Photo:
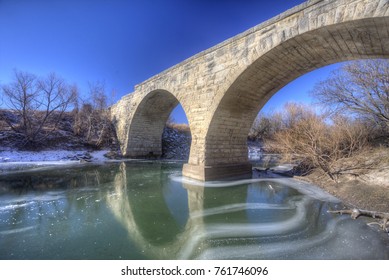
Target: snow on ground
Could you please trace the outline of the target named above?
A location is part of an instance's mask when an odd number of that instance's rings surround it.
[[[33,151],[20,151],[9,149],[0,148],[0,163],[21,163],[42,162],[46,162],[50,163],[59,162],[80,161],[84,157],[89,155],[91,156],[90,161],[99,162],[109,160],[103,155],[108,152],[107,150],[95,151],[90,152],[83,150],[76,151],[60,150]]]

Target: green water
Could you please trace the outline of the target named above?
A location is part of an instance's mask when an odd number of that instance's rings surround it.
[[[313,187],[287,179],[257,179],[224,183],[210,183],[205,186],[181,177],[182,163],[171,163],[135,161],[131,162],[70,167],[41,168],[0,174],[0,259],[389,259],[389,238],[386,234],[368,226],[363,219],[352,220],[348,217],[329,214],[326,210],[342,207],[340,203]]]

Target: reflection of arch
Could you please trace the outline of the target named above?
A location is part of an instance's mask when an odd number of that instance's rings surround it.
[[[128,233],[129,237],[136,243],[140,250],[144,252],[145,256],[152,259],[165,259],[188,258],[193,252],[193,247],[197,244],[197,240],[202,238],[204,235],[202,216],[190,217],[183,231],[177,235],[175,240],[169,240],[162,245],[157,245],[145,235],[139,223],[139,217],[135,217],[138,214],[136,206],[130,200],[127,191],[127,178],[126,163],[121,163],[120,167],[120,171],[116,174],[114,182],[115,191],[115,195],[108,195],[106,200],[116,219],[121,223]],[[189,211],[202,211],[203,188],[188,189],[188,195]]]
[[[147,240],[150,245],[162,244],[166,244],[173,241],[174,237],[179,234],[182,229],[182,227],[175,218],[168,206],[169,205],[166,201],[165,186],[161,185],[163,181],[163,169],[160,164],[153,164],[153,166],[157,167],[157,171],[152,173],[150,177],[145,180],[142,173],[138,174],[133,174],[134,170],[132,167],[130,171],[126,172],[125,176],[129,176],[131,181],[134,182],[134,178],[140,179],[141,185],[137,187],[130,187],[130,192],[125,198],[128,203],[135,211],[134,222],[144,239]],[[158,189],[149,189],[154,186],[160,186]],[[138,192],[148,194],[146,195],[137,195]],[[187,220],[187,215],[183,214],[185,221]],[[182,207],[186,207],[185,203]],[[159,211],[152,211],[156,209]]]
[[[153,90],[144,96],[143,98],[136,107],[131,121],[129,125],[128,136],[127,149],[123,151],[126,156],[134,157],[151,156],[160,156],[162,153],[162,149],[161,140],[164,127],[172,110],[176,107],[179,102],[173,94],[165,90]]]

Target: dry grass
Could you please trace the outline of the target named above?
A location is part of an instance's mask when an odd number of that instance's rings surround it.
[[[190,129],[188,124],[183,124],[185,123],[180,124],[169,122],[165,125],[168,127],[172,129],[178,130],[180,132],[190,133]]]

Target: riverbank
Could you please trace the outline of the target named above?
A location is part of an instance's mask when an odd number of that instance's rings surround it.
[[[372,171],[360,178],[353,178],[350,176],[345,176],[336,183],[328,179],[317,171],[313,172],[307,176],[296,176],[295,178],[318,186],[339,199],[345,204],[351,208],[355,208],[389,213],[389,166],[384,166]]]
[[[317,186],[339,199],[346,205],[351,208],[357,208],[372,211],[385,212],[389,213],[389,149],[385,147],[378,147],[373,149],[357,158],[349,159],[350,162],[344,161],[343,164],[350,167],[355,166],[356,163],[350,160],[359,160],[358,164],[365,163],[366,168],[354,169],[350,169],[348,174],[337,174],[338,178],[337,182],[331,179],[319,169],[314,170],[308,174],[303,176],[299,175],[293,167],[293,165],[284,164],[280,156],[274,155],[262,155],[260,163],[262,165],[259,171],[267,170],[267,172],[262,172],[261,176],[266,176],[270,173],[275,173],[279,175],[291,177]],[[281,165],[282,164],[286,167],[283,170],[273,169],[273,166]]]
[[[50,164],[56,163],[58,164],[68,162],[104,162],[110,160],[118,160],[122,159],[117,142],[116,140],[110,145],[106,145],[102,147],[97,147],[85,142],[82,138],[74,136],[71,131],[59,130],[50,139],[47,143],[41,143],[33,149],[25,149],[21,148],[16,145],[17,134],[12,131],[9,130],[5,131],[0,131],[0,165],[13,164],[20,164],[36,162]],[[190,132],[169,127],[166,127],[163,134],[162,143],[162,159],[187,160],[189,156],[190,142]]]
[[[385,148],[378,148],[373,150],[363,159],[366,163],[367,161],[380,163],[360,171],[348,174],[343,174],[339,175],[338,182],[335,182],[318,170],[316,170],[305,176],[295,176],[296,179],[302,180],[316,185],[320,187],[341,200],[351,208],[355,208],[389,213],[389,149]],[[351,162],[346,164],[352,166]]]

